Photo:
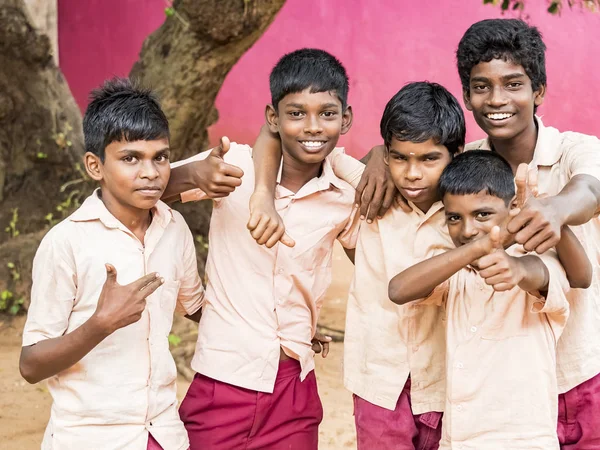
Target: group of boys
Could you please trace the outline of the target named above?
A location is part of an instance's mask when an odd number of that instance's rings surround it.
[[[471,26],[458,45],[457,57],[465,104],[489,138],[465,146],[465,120],[458,101],[441,85],[424,81],[407,84],[388,102],[380,123],[384,145],[373,148],[367,168],[335,146],[352,125],[346,70],[338,60],[322,50],[302,49],[283,56],[270,74],[271,104],[266,107],[266,122],[253,148],[222,139],[220,147],[169,165],[169,125],[154,95],[125,80],[112,80],[94,92],[84,118],[86,172],[101,185],[72,216],[48,231],[34,260],[32,299],[24,332],[20,369],[27,382],[46,380],[54,401],[42,449],[316,449],[323,412],[314,373],[314,352],[327,353],[330,339],[315,332],[323,297],[330,283],[334,242],[337,238],[356,267],[348,301],[344,357],[344,385],[353,393],[358,449],[578,449],[600,449],[600,283],[596,272],[600,254],[600,142],[595,138],[545,127],[535,113],[546,93],[545,47],[538,30],[519,20],[485,20]],[[175,310],[199,323],[196,350],[191,364],[196,374],[178,411],[176,393],[176,368],[169,351],[168,336]],[[192,236],[182,216],[159,199],[168,201],[213,199],[205,291],[198,274]],[[355,206],[356,189],[369,184],[382,194],[386,182],[397,188],[397,201],[386,195],[385,205]]]

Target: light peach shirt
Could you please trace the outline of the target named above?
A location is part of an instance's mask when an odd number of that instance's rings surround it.
[[[118,330],[104,340],[75,365],[48,379],[48,387],[53,399],[51,414],[41,449],[146,450],[149,431],[165,450],[187,449],[189,445],[187,434],[178,414],[176,392],[176,367],[169,350],[168,338],[176,306],[188,314],[194,314],[202,306],[203,290],[198,273],[192,235],[182,216],[161,202],[156,205],[152,222],[146,233],[144,245],[105,208],[96,191],[68,218],[50,230],[42,241],[34,260],[31,302],[23,335],[23,346],[30,346],[40,341],[65,335],[86,322],[95,311],[106,276],[105,262],[116,267],[118,283],[125,285],[155,270],[166,282],[147,298],[147,305],[139,321]]]
[[[252,150],[249,146],[232,143],[229,152],[224,156],[225,161],[241,168],[244,172],[241,186],[227,197],[214,201],[209,236],[209,251],[206,269],[207,283],[206,296],[192,368],[205,376],[231,384],[257,391],[272,392],[278,368],[281,347],[290,356],[300,361],[302,367],[301,380],[315,367],[311,345],[324,294],[331,281],[333,244],[336,238],[347,248],[354,248],[356,236],[349,233],[352,225],[354,189],[334,175],[328,161],[324,162],[321,176],[312,179],[295,193],[278,184],[276,190],[275,205],[285,224],[287,233],[297,242],[293,249],[278,243],[271,249],[257,245],[246,227],[249,215],[249,200],[254,188],[254,174]],[[199,189],[182,194],[182,201],[203,199],[204,195]],[[180,163],[205,158],[210,152],[205,152]]]
[[[396,305],[388,298],[388,285],[391,278],[414,264],[453,248],[445,223],[443,204],[437,201],[425,215],[413,204],[409,202],[413,211],[407,214],[397,207],[392,207],[383,218],[375,221],[371,225],[361,220],[355,255],[355,269],[348,300],[344,343],[344,384],[347,389],[371,403],[393,411],[409,375],[411,376],[411,398],[413,413],[420,414],[431,411],[443,411],[445,399],[445,328],[443,311],[435,305],[420,304]],[[345,153],[332,153],[331,160],[334,171],[341,177],[357,185],[365,165]]]
[[[558,344],[557,369],[559,392],[564,393],[600,373],[600,220],[597,216],[584,225],[571,227],[585,248],[594,270],[592,284],[589,289],[572,289],[568,295],[571,306],[569,321]],[[539,130],[534,156],[529,168],[537,168],[540,194],[556,195],[566,186],[570,179],[576,175],[584,174],[600,179],[600,140],[594,137],[572,132],[561,133],[557,129],[544,126],[540,118],[536,118]],[[491,148],[488,140],[482,140],[467,145],[466,150]]]
[[[447,390],[440,449],[465,450],[550,450],[559,448],[556,427],[557,420],[556,345],[567,319],[569,307],[565,294],[569,289],[565,274],[553,251],[541,256],[550,274],[548,292],[546,298],[528,293],[517,287],[505,292],[496,292],[471,268],[463,269],[437,288],[424,303],[442,305],[446,311],[447,335]],[[514,246],[507,253],[519,256],[523,253]]]

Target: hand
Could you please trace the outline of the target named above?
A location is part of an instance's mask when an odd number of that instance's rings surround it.
[[[229,151],[230,145],[230,140],[226,137],[222,137],[219,146],[213,149],[206,159],[199,161],[193,162],[195,171],[193,178],[196,185],[211,198],[220,198],[228,196],[237,187],[241,185],[241,179],[245,173],[239,167],[225,163],[223,157]]]
[[[535,251],[540,255],[556,245],[560,241],[563,224],[558,212],[552,205],[551,198],[538,198],[537,173],[533,171],[528,172],[527,164],[520,164],[515,177],[517,205],[520,209],[520,213],[510,220],[507,226],[509,233],[515,233],[515,240],[524,247],[526,251]]]
[[[485,281],[489,285],[493,287],[495,291],[504,291],[512,289],[520,283],[524,277],[524,272],[519,260],[520,259],[509,256],[504,249],[499,226],[494,226],[488,235],[488,239],[490,246],[490,252],[478,260],[479,274]]]
[[[273,197],[270,193],[261,191],[255,191],[250,198],[250,217],[247,226],[252,236],[259,245],[266,245],[267,248],[272,248],[278,241],[289,247],[295,246],[295,241],[288,236],[285,232],[285,227],[281,218],[275,209]]]
[[[329,352],[329,344],[332,340],[331,336],[326,336],[318,332],[316,332],[311,342],[312,344],[312,350],[317,354],[322,352],[322,358],[326,358]]]
[[[370,157],[368,161],[364,172],[356,189],[355,203],[360,206],[360,217],[370,223],[377,217],[381,218],[391,206],[397,193],[397,190],[391,177],[389,168],[384,159],[385,146],[381,145],[373,148],[370,152]],[[402,207],[402,203],[399,203],[403,210],[410,212],[410,207],[404,202],[405,207]]]
[[[139,321],[146,305],[146,297],[152,294],[164,281],[157,273],[153,273],[146,275],[131,283],[123,286],[117,283],[117,273],[115,268],[111,264],[106,264],[107,277],[102,289],[94,316],[96,321],[107,334],[111,334],[118,329]]]

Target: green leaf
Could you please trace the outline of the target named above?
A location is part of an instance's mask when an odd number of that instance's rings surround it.
[[[508,9],[510,5],[510,0],[503,0],[501,7],[502,10],[508,10]]]
[[[174,345],[172,346],[177,346],[181,343],[182,339],[178,336],[174,334],[169,334],[168,339],[169,344]]]
[[[558,12],[559,8],[559,2],[552,2],[547,11],[552,14],[556,14]]]
[[[175,13],[175,11],[173,7],[169,7],[165,8],[165,15],[168,17],[172,17]]]
[[[8,261],[7,266],[10,269],[14,269],[15,267],[15,266],[13,262],[9,262]]]
[[[37,156],[38,159],[44,159],[48,157],[48,155],[43,152],[37,152],[36,156]]]
[[[13,315],[13,316],[17,314],[21,308],[20,305],[16,304],[14,304],[8,309],[9,314]]]
[[[6,301],[12,298],[13,296],[12,292],[11,292],[7,290],[3,290],[0,294],[0,299],[4,301]]]

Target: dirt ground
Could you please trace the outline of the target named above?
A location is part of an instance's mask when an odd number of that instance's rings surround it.
[[[29,385],[19,376],[18,363],[24,317],[11,321],[0,316],[0,450],[35,450],[39,449],[50,411],[51,398],[44,384]],[[342,373],[343,343],[333,343],[329,357],[324,359],[317,355],[317,375],[320,394],[324,408],[324,417],[320,430],[320,450],[356,449],[356,442],[353,422],[351,394],[343,388]],[[334,271],[333,282],[326,299],[321,315],[320,323],[332,329],[343,330],[347,292],[352,272],[352,265],[346,258],[340,247],[336,247],[334,258]],[[189,383],[182,377],[179,381],[178,393],[180,398],[184,396]]]

